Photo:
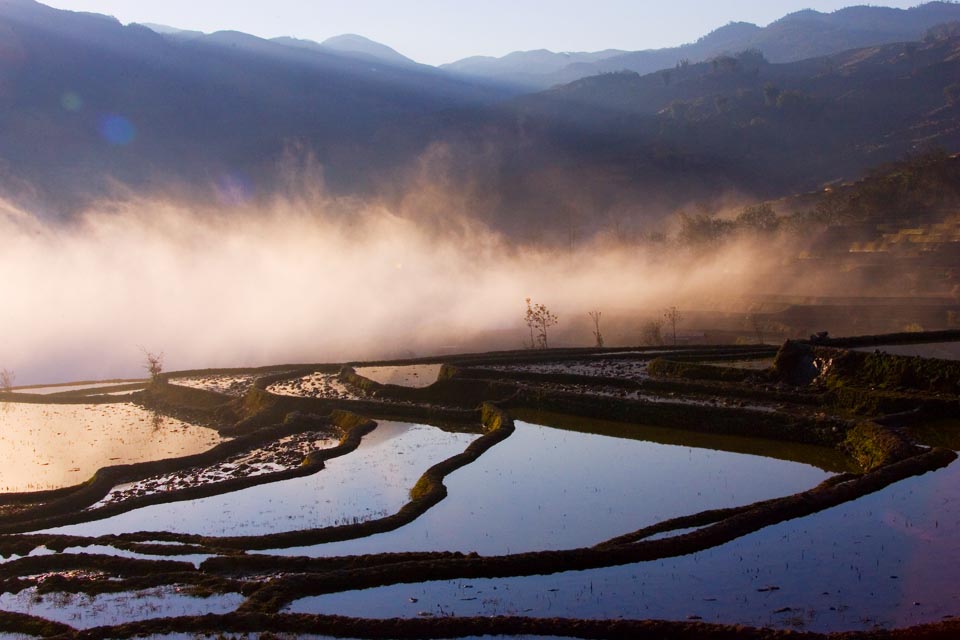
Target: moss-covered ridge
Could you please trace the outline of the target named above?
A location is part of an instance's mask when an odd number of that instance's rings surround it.
[[[865,415],[879,415],[919,410],[932,417],[954,415],[960,410],[960,362],[927,358],[891,355],[886,353],[853,351],[845,348],[788,340],[780,350],[774,362],[775,375],[782,381],[789,384],[814,386],[821,392],[824,406]]]

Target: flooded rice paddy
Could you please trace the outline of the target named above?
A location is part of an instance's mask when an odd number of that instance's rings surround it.
[[[947,360],[960,360],[960,341],[952,342],[880,345],[858,348],[857,351],[871,352],[878,351],[892,355],[911,356],[918,356],[926,358],[935,358]]]
[[[146,384],[146,380],[123,380],[119,381],[99,382],[72,384],[65,384],[45,386],[25,387],[20,387],[13,389],[17,393],[36,395],[48,395],[81,391],[86,391],[118,386],[128,384],[142,383]]]
[[[418,365],[390,366],[380,366],[360,367],[355,370],[357,374],[380,383],[417,388],[428,386],[436,382],[442,366],[441,364],[422,364]]]
[[[326,462],[326,468],[310,476],[266,484],[207,498],[149,506],[101,520],[54,529],[56,533],[86,536],[143,531],[166,531],[214,536],[260,535],[367,521],[395,513],[409,500],[409,493],[419,478],[431,466],[462,451],[479,435],[449,432],[430,426],[396,422],[380,421],[374,431],[364,437],[358,449],[349,455]]]
[[[294,620],[317,632],[341,630],[367,637],[477,637],[479,629],[497,630],[488,637],[540,637],[532,630],[574,637],[580,628],[591,638],[654,619],[664,635],[727,634],[720,624],[814,632],[884,630],[938,622],[948,635],[960,610],[960,465],[951,451],[960,448],[960,423],[953,417],[898,423],[897,417],[844,406],[817,387],[794,387],[775,371],[729,384],[704,367],[663,367],[648,380],[646,352],[562,358],[524,352],[513,364],[498,354],[499,370],[629,379],[641,383],[505,375],[488,366],[457,364],[450,378],[428,392],[437,404],[418,404],[441,365],[359,367],[357,374],[394,387],[375,403],[326,367],[254,390],[257,372],[185,376],[135,394],[136,401],[218,425],[222,432],[197,427],[130,404],[2,404],[0,450],[25,466],[31,489],[76,485],[102,466],[197,453],[227,439],[232,442],[201,458],[112,472],[75,490],[2,497],[0,549],[6,592],[0,596],[0,620],[11,629],[9,611],[64,624],[94,640],[130,635],[112,625],[161,618],[151,629],[160,638],[192,637],[258,619],[253,635]],[[675,361],[766,370],[767,352],[727,347],[681,350]],[[957,399],[945,394],[922,400],[932,416],[948,416]],[[178,384],[234,397],[184,405],[206,396],[175,389]],[[953,375],[952,363],[939,363],[936,371]]]
[[[5,593],[0,595],[0,609],[37,616],[81,629],[155,618],[220,614],[235,610],[243,601],[241,594],[219,594],[202,597],[191,594],[194,590],[188,586],[174,586],[117,594],[89,595],[57,592],[40,594],[36,588],[25,589],[17,594]]]
[[[521,615],[534,617],[700,619],[705,621],[825,631],[903,627],[960,613],[960,592],[955,583],[960,571],[960,462],[947,468],[903,481],[874,494],[811,516],[775,525],[712,549],[685,556],[603,569],[504,579],[469,579],[408,584],[301,599],[288,608],[293,612],[330,613],[384,617],[430,615]]]
[[[633,439],[569,431],[517,421],[515,433],[474,462],[445,478],[449,497],[410,524],[394,531],[350,541],[268,552],[289,555],[347,555],[383,552],[446,550],[472,552],[489,555],[590,546],[616,536],[666,519],[704,510],[745,504],[810,489],[832,474],[811,465],[746,454],[644,441],[652,432],[636,426]],[[673,432],[675,438],[682,439],[682,432]]]
[[[88,480],[100,467],[183,456],[207,450],[223,440],[215,431],[151,412],[133,404],[120,403],[95,405],[4,403],[0,411],[0,446],[4,462],[0,467],[0,492],[35,491],[69,486]]]

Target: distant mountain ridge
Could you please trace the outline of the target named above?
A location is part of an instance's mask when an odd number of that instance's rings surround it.
[[[908,9],[868,6],[854,6],[829,13],[807,10],[792,13],[764,27],[744,22],[730,22],[692,43],[676,47],[626,52],[611,51],[572,54],[554,53],[548,51],[516,52],[500,58],[469,58],[441,66],[445,70],[536,88],[545,88],[598,74],[628,70],[644,74],[676,66],[681,61],[700,62],[722,54],[732,54],[756,48],[771,62],[790,62],[837,53],[851,49],[900,42],[920,40],[927,30],[939,24],[960,20],[960,4],[937,1]]]
[[[451,215],[444,198],[413,204],[405,195],[435,181],[459,198],[456,209],[511,235],[566,236],[601,228],[655,225],[665,215],[733,194],[740,198],[768,198],[811,189],[932,145],[960,152],[960,31],[955,24],[928,39],[859,48],[789,63],[773,62],[755,50],[640,74],[632,71],[594,75],[541,92],[524,94],[410,61],[380,45],[351,36],[325,44],[287,39],[269,40],[234,31],[200,34],[171,30],[162,34],[141,25],[123,25],[109,17],[55,10],[30,0],[0,0],[0,188],[30,210],[65,216],[121,187],[133,193],[187,193],[203,199],[274,197],[322,174],[328,193],[372,199],[397,209],[429,209],[440,225]],[[733,23],[707,37],[712,42],[739,42],[770,30]],[[823,14],[800,12],[778,27],[805,30]],[[549,51],[517,59],[538,62],[543,69],[557,68]],[[317,172],[303,172],[290,159],[306,159]],[[857,12],[840,14],[843,20],[857,22]]]
[[[141,25],[161,35],[174,38],[194,40],[206,38],[213,38],[232,45],[249,46],[268,42],[284,46],[322,53],[340,55],[399,66],[430,68],[420,64],[387,46],[356,34],[345,34],[329,38],[321,42],[284,36],[266,39],[235,31],[220,31],[208,34],[199,31],[187,30],[169,26],[150,23],[141,23]]]
[[[303,145],[324,168],[330,188],[355,189],[395,161],[397,151],[377,148],[371,141],[385,122],[417,118],[446,109],[487,104],[505,97],[504,91],[467,81],[425,65],[376,63],[367,53],[349,54],[321,46],[293,46],[234,31],[200,34],[171,29],[162,34],[140,24],[124,25],[110,17],[54,9],[31,0],[0,0],[0,181],[52,215],[64,215],[105,194],[117,183],[136,189],[173,185],[204,188],[235,175],[254,191],[266,194],[285,179],[277,167],[290,145]],[[389,55],[383,48],[371,47],[379,55]]]
[[[356,34],[344,34],[329,38],[320,43],[321,47],[331,51],[337,51],[349,54],[359,55],[399,65],[418,65],[415,61],[399,53],[390,47]],[[274,41],[287,41],[282,38],[275,38]]]

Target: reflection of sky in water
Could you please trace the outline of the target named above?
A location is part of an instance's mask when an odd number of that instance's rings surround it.
[[[870,352],[879,351],[894,355],[911,356],[917,356],[950,360],[960,360],[960,341],[918,344],[884,345],[857,348],[856,351]]]
[[[217,433],[210,429],[191,425],[169,417],[159,416],[132,404],[72,405],[0,403],[0,460],[0,491],[23,491],[56,488],[80,483],[89,479],[100,467],[189,455],[209,449],[221,441]]]
[[[224,614],[235,610],[245,599],[239,594],[217,594],[207,597],[192,597],[188,595],[189,588],[184,588],[181,594],[177,588],[164,587],[150,590],[116,594],[103,594],[91,597],[85,594],[55,593],[38,594],[36,588],[26,589],[17,594],[0,594],[0,608],[6,611],[13,611],[41,617],[83,629],[106,625],[115,625],[138,620],[176,616],[215,614]]]
[[[35,395],[48,395],[76,391],[123,385],[127,382],[110,382],[70,385],[43,386],[39,387],[25,387],[16,389],[16,392],[21,393]]]
[[[426,387],[436,382],[442,366],[441,364],[422,364],[424,365],[362,367],[355,369],[358,374],[380,383],[409,387]]]
[[[948,468],[906,480],[857,501],[804,518],[775,525],[716,548],[687,556],[612,568],[508,579],[451,581],[387,587],[304,599],[292,607],[295,612],[337,613],[343,615],[412,616],[425,611],[472,615],[510,614],[594,618],[613,617],[683,619],[698,615],[706,621],[803,628],[818,631],[908,626],[960,613],[960,488],[960,462]]]
[[[448,497],[415,521],[397,530],[357,540],[270,552],[288,555],[345,555],[386,551],[457,550],[492,554],[589,546],[662,520],[707,509],[739,505],[810,489],[831,474],[811,466],[756,456],[574,432],[517,422],[515,433],[483,454],[478,460],[446,477]]]
[[[399,510],[409,499],[409,492],[421,475],[432,465],[463,451],[478,435],[445,432],[435,427],[380,421],[376,429],[365,437],[356,451],[326,462],[326,468],[308,477],[261,485],[227,494],[196,500],[150,506],[98,521],[58,528],[53,531],[79,535],[96,535],[146,530],[171,531],[209,535],[257,535],[349,523],[389,515]]]

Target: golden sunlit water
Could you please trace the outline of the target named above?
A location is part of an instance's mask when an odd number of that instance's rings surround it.
[[[0,492],[18,492],[52,489],[78,484],[88,479],[101,467],[183,456],[207,450],[222,440],[212,429],[194,426],[166,416],[160,416],[131,404],[65,405],[4,403],[0,408],[0,449],[3,453],[3,463],[0,467]]]

